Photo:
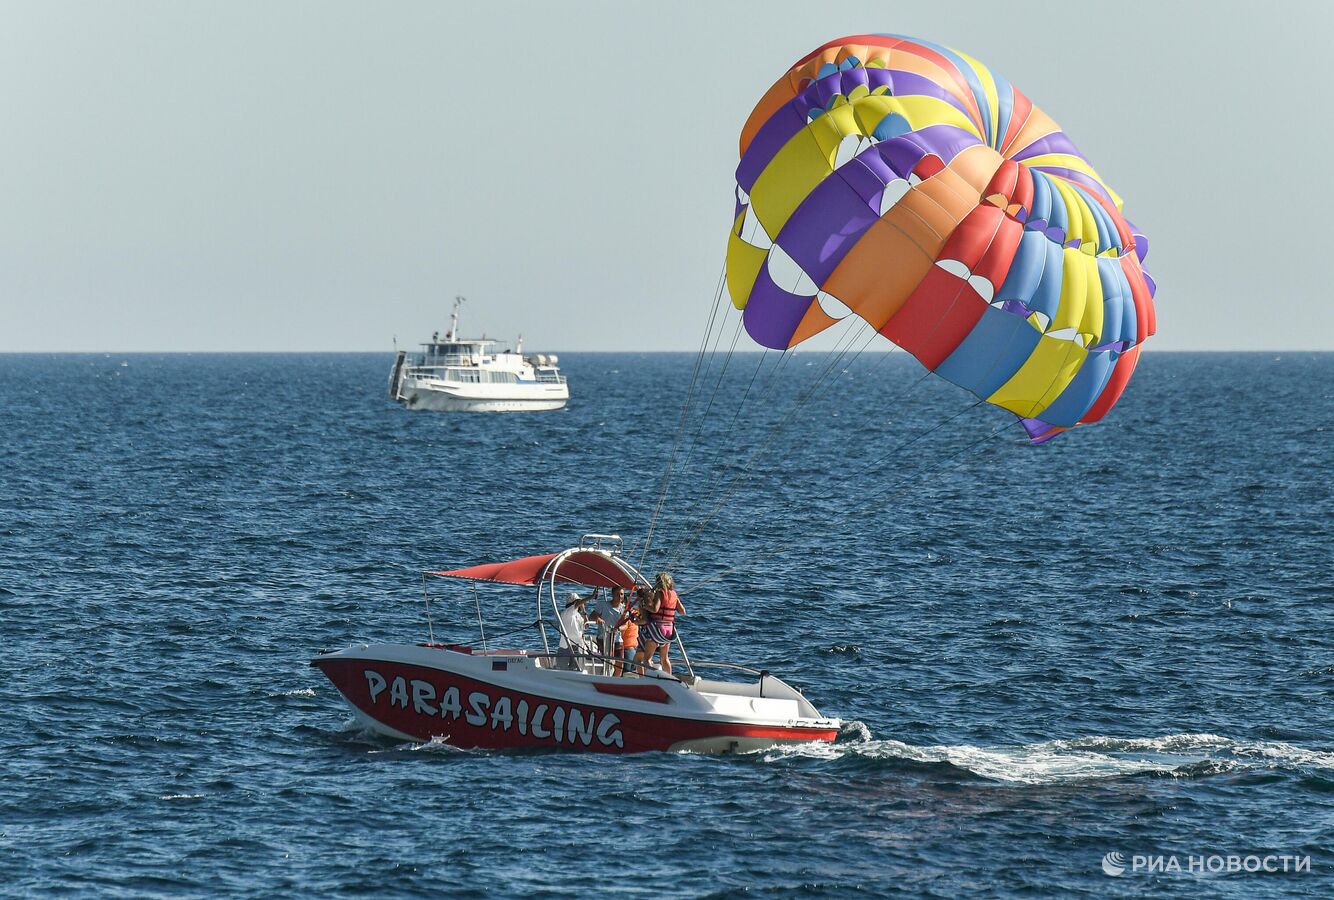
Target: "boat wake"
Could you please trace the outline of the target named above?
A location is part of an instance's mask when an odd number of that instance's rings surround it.
[[[370,750],[369,755],[386,754],[396,755],[406,753],[438,753],[451,756],[476,755],[485,752],[481,750],[454,746],[446,742],[444,737],[436,737],[427,741],[413,742],[399,742],[389,746]],[[386,739],[367,729],[364,733],[369,739],[377,741],[385,741]]]
[[[1312,750],[1281,742],[1235,740],[1212,734],[1178,734],[1149,738],[1118,738],[1098,736],[1011,746],[938,745],[921,747],[895,740],[874,738],[863,722],[847,723],[837,743],[789,745],[755,754],[768,764],[807,759],[883,762],[907,766],[951,767],[966,775],[1001,782],[1037,785],[1144,775],[1182,777],[1270,770],[1334,770],[1334,752]]]

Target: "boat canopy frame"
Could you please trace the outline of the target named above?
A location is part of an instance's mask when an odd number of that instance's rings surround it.
[[[433,576],[536,586],[537,623],[542,638],[544,655],[553,655],[544,624],[544,607],[550,608],[557,631],[570,648],[583,647],[582,637],[566,635],[560,615],[562,611],[559,598],[560,586],[574,584],[597,588],[621,588],[627,590],[653,587],[641,571],[622,556],[623,540],[616,534],[584,533],[577,546],[552,554],[535,556],[499,563],[487,564],[454,570],[426,572]],[[678,630],[673,639],[692,679],[695,673]]]

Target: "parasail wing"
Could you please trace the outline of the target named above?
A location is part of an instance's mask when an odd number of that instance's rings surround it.
[[[787,350],[853,313],[943,377],[1019,417],[1035,443],[1105,415],[1125,389],[1144,340],[1155,332],[1154,283],[1142,267],[1148,241],[1123,217],[1122,202],[1054,121],[999,75],[964,54],[924,41],[893,35],[859,35],[830,42],[797,62],[766,92],[743,128],[737,177],[737,203],[727,256],[727,287],[751,337],[766,347]]]

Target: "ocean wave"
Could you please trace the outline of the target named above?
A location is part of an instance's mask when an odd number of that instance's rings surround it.
[[[892,739],[875,739],[863,722],[845,724],[845,739],[831,744],[812,743],[776,748],[758,753],[765,762],[774,763],[803,758],[949,765],[971,775],[994,781],[1036,785],[1143,775],[1187,777],[1253,770],[1334,770],[1334,752],[1308,749],[1281,742],[1236,740],[1213,734],[1182,733],[1148,738],[1119,738],[1096,736],[1012,746],[941,745],[919,746]]]

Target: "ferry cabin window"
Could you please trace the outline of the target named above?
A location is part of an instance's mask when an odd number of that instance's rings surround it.
[[[472,345],[462,344],[432,344],[427,346],[427,350],[429,355],[437,357],[452,356],[471,356],[474,351]]]

